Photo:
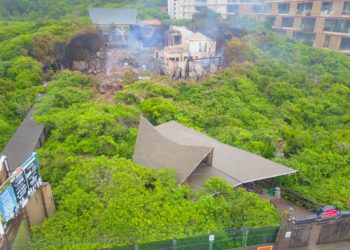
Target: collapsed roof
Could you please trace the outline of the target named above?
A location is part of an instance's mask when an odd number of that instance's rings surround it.
[[[117,8],[93,8],[89,10],[89,14],[93,24],[98,25],[135,25],[137,21],[137,10],[135,9]]]
[[[175,169],[179,184],[186,181],[191,185],[197,187],[203,185],[204,181],[212,176],[216,176],[226,180],[234,187],[242,184],[289,174],[295,173],[295,170],[248,152],[222,143],[216,140],[173,121],[155,127],[144,118],[141,117],[133,160],[147,167],[154,167],[157,169],[169,167]]]

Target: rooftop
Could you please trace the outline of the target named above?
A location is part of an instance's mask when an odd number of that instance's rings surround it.
[[[10,171],[14,171],[18,167],[22,165],[33,153],[33,152],[37,147],[37,143],[40,137],[44,130],[44,125],[37,125],[33,120],[34,107],[27,115],[16,132],[8,143],[4,149],[1,154],[7,156],[8,164],[9,162]]]
[[[156,19],[152,20],[144,20],[143,22],[145,25],[158,26],[162,25],[161,21]]]
[[[193,32],[185,27],[181,26],[171,26],[170,28],[170,32],[173,31],[179,32],[181,35],[183,40],[185,40],[189,37],[193,36],[194,34]]]
[[[204,181],[212,176],[216,176],[224,179],[229,182],[233,186],[238,186],[242,184],[264,179],[295,173],[295,170],[287,167],[246,151],[227,145],[187,127],[173,121],[154,127],[144,118],[141,119],[133,160],[148,167],[154,167],[158,169],[166,167],[174,167],[178,177],[179,184],[185,181],[194,186],[203,185]]]
[[[93,8],[89,10],[90,17],[92,21],[92,23],[99,25],[113,25],[111,24],[120,25],[135,25],[137,21],[137,10],[135,9],[117,8]]]

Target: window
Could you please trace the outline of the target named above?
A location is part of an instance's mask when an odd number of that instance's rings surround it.
[[[255,13],[266,13],[266,7],[261,5],[255,5],[253,6],[252,7],[252,12]]]
[[[272,6],[271,4],[267,4],[265,5],[253,5],[252,8],[252,12],[255,13],[271,13],[272,11]]]
[[[280,29],[278,29],[275,31],[281,35],[285,36],[286,34],[286,30]]]
[[[350,20],[333,19],[329,19],[325,21],[324,31],[336,32],[345,33],[350,33]]]
[[[278,13],[283,14],[288,14],[289,12],[290,4],[288,3],[280,3],[282,4],[278,4]]]
[[[341,44],[340,46],[340,50],[350,50],[350,38],[342,38]]]
[[[238,11],[238,5],[228,5],[227,8],[227,12],[232,13],[234,13]]]
[[[195,6],[195,10],[198,12],[200,12],[207,9],[207,7],[205,6]]]
[[[266,4],[266,13],[272,13],[272,4]]]
[[[317,18],[303,18],[301,24],[301,29],[306,32],[313,32],[314,30],[316,19]]]
[[[195,4],[207,4],[207,0],[195,0]]]
[[[350,1],[346,1],[348,2],[344,2],[343,10],[343,14],[350,15]]]
[[[311,11],[312,9],[313,3],[309,2],[311,3],[298,3],[297,10],[297,14],[302,15],[310,16],[311,15]]]
[[[282,20],[282,27],[293,27],[294,19],[295,18],[289,17],[283,17]]]
[[[293,35],[293,37],[304,43],[304,44],[312,46],[313,44],[313,42],[315,38],[315,34],[310,33],[298,32],[294,32]]]
[[[228,0],[228,3],[250,3],[254,2],[254,0]]]
[[[323,2],[322,5],[321,9],[321,13],[325,15],[329,15],[332,14],[332,7],[333,3],[331,2]]]
[[[330,36],[327,35],[327,37],[326,35],[324,41],[323,46],[325,48],[329,48],[330,40]]]
[[[272,26],[276,25],[275,24],[276,17],[272,16],[270,16],[266,18],[266,21],[267,25]]]

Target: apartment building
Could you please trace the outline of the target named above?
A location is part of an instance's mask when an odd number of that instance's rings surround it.
[[[176,19],[191,19],[193,14],[206,8],[216,11],[226,17],[237,14],[243,14],[255,16],[258,20],[268,22],[278,32],[283,35],[301,40],[305,43],[320,48],[335,50],[350,55],[350,0],[253,0],[168,0],[168,11],[171,18]]]
[[[245,14],[251,14],[253,10],[259,13],[265,12],[266,7],[263,0],[168,0],[168,13],[171,18],[180,20],[183,19],[191,19],[195,13],[207,8],[219,13],[225,16],[233,15],[238,13]]]

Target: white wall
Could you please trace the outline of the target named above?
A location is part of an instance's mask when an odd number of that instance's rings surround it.
[[[200,57],[210,57],[215,56],[216,43],[214,41],[208,40],[199,40],[197,41],[189,41],[188,44],[191,55],[196,55]]]
[[[172,19],[179,19],[177,20],[186,19],[191,19],[193,14],[196,12],[196,6],[206,6],[210,9],[223,15],[229,14],[233,14],[235,12],[227,12],[227,7],[228,5],[243,4],[239,2],[235,3],[231,3],[230,4],[228,0],[207,0],[205,4],[199,4],[194,0],[168,0],[168,4],[169,14]],[[258,0],[255,2],[259,2]],[[243,5],[245,4],[244,2]]]

